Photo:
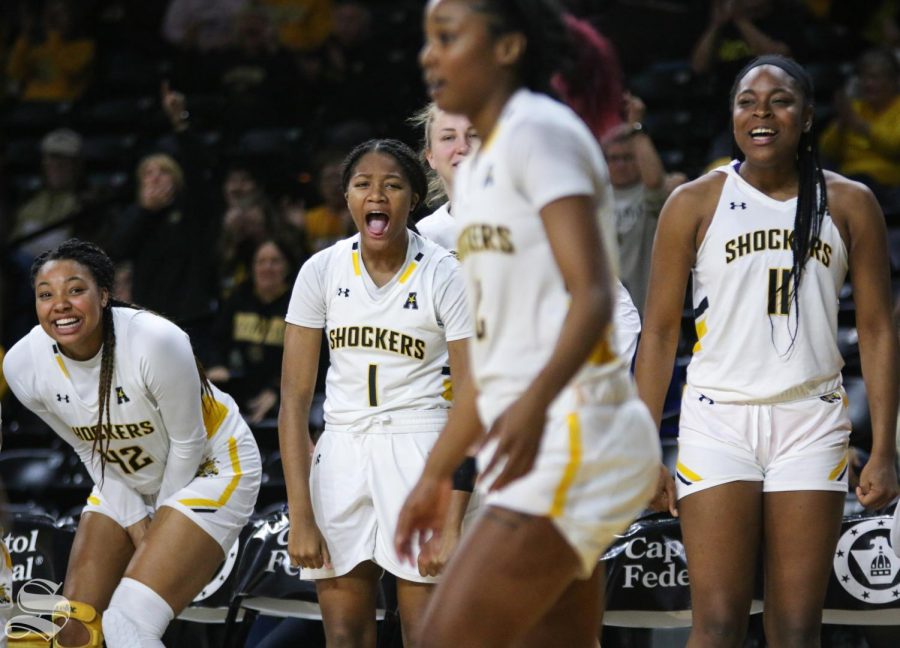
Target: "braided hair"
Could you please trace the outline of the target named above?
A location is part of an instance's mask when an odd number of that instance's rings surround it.
[[[103,307],[100,325],[102,329],[101,366],[98,387],[98,413],[97,432],[92,443],[92,455],[99,451],[101,466],[101,481],[104,474],[111,437],[104,432],[104,421],[107,428],[111,425],[110,410],[115,363],[116,338],[112,307],[125,307],[141,309],[140,307],[111,297],[115,278],[115,265],[105,251],[93,243],[75,238],[71,238],[39,255],[32,263],[30,274],[32,286],[35,284],[37,275],[46,263],[57,260],[70,260],[78,263],[89,271],[99,289],[107,291],[110,296]],[[200,362],[195,358],[201,383],[201,389],[204,412],[209,406],[212,392],[210,383]]]
[[[795,327],[791,335],[793,345],[799,325],[799,289],[806,263],[810,256],[814,242],[818,239],[823,219],[828,208],[825,177],[819,157],[814,124],[810,123],[810,129],[801,131],[796,160],[798,179],[798,194],[791,245],[793,257],[789,281],[784,282],[782,290],[790,290],[789,303],[796,315]],[[814,86],[811,76],[802,66],[792,59],[781,55],[764,55],[751,60],[736,76],[730,94],[730,106],[733,106],[740,81],[754,68],[765,65],[775,66],[787,73],[794,81],[802,96],[804,107],[812,109],[814,102]],[[744,160],[744,155],[734,143],[735,156],[740,160]]]
[[[555,72],[563,67],[571,52],[571,43],[563,17],[563,12],[556,0],[473,0],[473,10],[488,15],[490,32],[495,36],[518,32],[526,37],[525,52],[518,64],[521,83],[530,90],[552,95],[551,79]]]
[[[391,156],[400,165],[407,180],[410,184],[412,191],[418,198],[417,203],[413,206],[410,218],[411,224],[424,204],[428,193],[428,180],[422,163],[416,153],[407,145],[397,139],[370,139],[356,146],[345,158],[342,169],[342,185],[346,191],[350,184],[351,178],[361,158],[368,153],[378,153]]]

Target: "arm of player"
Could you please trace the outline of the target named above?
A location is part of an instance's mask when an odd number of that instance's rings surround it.
[[[495,422],[488,433],[488,438],[497,438],[497,448],[483,474],[490,474],[496,465],[503,467],[491,484],[491,490],[499,489],[529,472],[533,465],[544,429],[547,408],[583,365],[606,331],[611,320],[614,300],[613,278],[607,256],[597,225],[593,198],[586,195],[561,197],[545,205],[539,212],[556,262],[570,296],[569,308],[555,346],[547,362],[524,392]]]
[[[407,497],[398,519],[394,542],[399,556],[410,564],[414,563],[413,547],[417,544],[422,547],[434,534],[440,534],[446,523],[452,495],[452,476],[468,452],[482,437],[483,429],[477,413],[475,387],[470,375],[454,370],[454,404],[450,411],[448,421],[431,450],[420,478]]]
[[[203,419],[200,382],[196,360],[187,335],[168,321],[157,317],[144,317],[140,314],[135,317],[132,327],[141,319],[141,336],[134,336],[136,361],[134,365],[140,368],[141,378],[157,404],[169,439],[169,449],[157,499],[157,507],[170,496],[188,484],[195,476],[201,461],[206,442],[206,432]]]
[[[285,331],[281,387],[282,396],[278,419],[279,444],[287,491],[290,526],[288,541],[288,551],[292,564],[307,568],[330,567],[330,556],[325,542],[315,522],[309,489],[311,444],[309,432],[309,414],[315,388],[322,333],[320,329],[288,324]]]
[[[637,356],[635,374],[639,394],[647,406],[657,426],[661,423],[664,402],[671,378],[680,331],[687,281],[696,256],[696,219],[692,216],[698,212],[695,197],[696,188],[686,184],[672,195],[663,208],[655,237],[645,315]],[[665,466],[661,466],[659,488],[650,508],[658,510],[669,510],[673,516],[677,514],[674,484]]]
[[[431,538],[422,546],[418,559],[419,573],[424,576],[438,576],[452,555],[461,535],[463,521],[471,496],[471,491],[461,490],[453,490],[451,494],[446,518],[441,529],[435,531]],[[455,383],[470,379],[468,360],[468,339],[462,339],[448,342],[448,351],[452,377]]]
[[[870,190],[858,184],[842,181],[830,183],[828,188],[831,206],[835,214],[846,213],[850,239],[849,256],[862,370],[871,414],[873,443],[870,458],[863,469],[856,492],[860,503],[869,508],[879,508],[887,505],[898,493],[896,466],[896,427],[900,379],[898,375],[898,339],[893,325],[891,288],[885,222],[881,209]]]

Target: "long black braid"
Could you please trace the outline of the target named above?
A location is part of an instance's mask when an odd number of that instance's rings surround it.
[[[101,366],[98,387],[98,414],[97,431],[92,444],[92,456],[99,450],[101,466],[101,482],[104,475],[111,438],[105,431],[104,420],[108,429],[111,425],[110,410],[115,363],[116,338],[112,307],[142,308],[111,297],[115,278],[115,267],[109,256],[98,245],[72,237],[56,247],[41,253],[32,264],[30,274],[32,287],[41,268],[48,262],[56,260],[69,260],[77,262],[88,270],[101,291],[105,289],[110,294],[103,309],[100,325],[103,333],[102,338]],[[200,362],[195,358],[201,385],[202,401],[205,412],[209,406],[212,391],[210,383]]]
[[[782,290],[790,290],[789,303],[795,313],[795,325],[791,335],[791,348],[794,343],[799,325],[799,290],[806,263],[810,257],[814,242],[818,240],[823,219],[828,207],[825,177],[819,157],[814,123],[807,129],[803,129],[799,141],[796,161],[798,177],[798,195],[791,246],[793,255],[790,280],[783,283]],[[814,86],[810,74],[793,59],[778,55],[763,55],[749,62],[737,75],[730,93],[730,106],[733,106],[739,83],[751,69],[764,65],[772,65],[785,71],[795,82],[803,98],[804,107],[812,109],[814,101]],[[737,158],[743,160],[743,155],[735,144],[734,148]]]

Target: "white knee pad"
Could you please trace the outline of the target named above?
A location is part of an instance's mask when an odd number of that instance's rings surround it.
[[[161,638],[168,625],[174,617],[174,612],[164,599],[149,587],[131,578],[123,578],[113,594],[109,607],[104,613],[102,621],[104,636],[108,648],[164,648]]]

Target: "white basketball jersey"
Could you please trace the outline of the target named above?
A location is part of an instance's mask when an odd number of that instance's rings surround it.
[[[154,495],[160,490],[170,447],[170,438],[159,406],[147,387],[147,378],[136,365],[131,350],[141,342],[141,332],[146,325],[171,327],[173,335],[187,336],[172,323],[146,311],[116,307],[113,311],[116,340],[113,378],[108,420],[104,416],[104,431],[110,437],[109,448],[105,450],[106,470],[114,470],[136,491],[144,495]],[[54,340],[37,325],[10,350],[3,365],[17,396],[26,406],[47,412],[64,424],[65,428],[54,428],[57,433],[76,450],[83,460],[89,460],[98,430],[98,382],[77,385],[73,378],[75,361],[62,355]],[[213,400],[202,417],[207,436],[205,456],[213,454],[223,445],[227,446],[230,433],[216,434],[220,427],[231,431],[244,428],[236,405],[231,397],[212,386]]]
[[[539,211],[554,200],[571,196],[591,196],[595,201],[609,256],[615,256],[615,233],[608,173],[600,150],[588,128],[569,108],[545,96],[521,89],[507,102],[493,133],[476,153],[464,159],[454,179],[453,216],[459,220],[458,256],[462,259],[477,334],[471,344],[472,370],[479,392],[479,412],[485,425],[490,425],[526,388],[547,362],[557,342],[570,299],[552,253]],[[607,340],[595,355],[593,367],[618,364]]]
[[[848,271],[848,253],[831,216],[826,213],[802,276],[798,298],[799,321],[791,299],[792,240],[797,198],[777,202],[748,183],[737,173],[737,161],[716,170],[727,175],[714,216],[698,252],[693,272],[693,305],[698,339],[687,373],[687,383],[711,399],[729,402],[773,402],[830,392],[840,386],[843,361],[836,342],[839,292]]]
[[[449,202],[438,207],[435,211],[418,222],[416,226],[421,235],[451,252],[455,252],[457,236],[458,223],[450,213]]]
[[[288,323],[314,328],[324,328],[330,352],[330,362],[326,382],[325,420],[327,425],[344,426],[360,422],[376,414],[401,411],[447,409],[451,404],[447,342],[470,337],[472,332],[464,297],[464,288],[458,263],[448,251],[410,231],[407,257],[401,269],[390,282],[378,288],[368,275],[361,255],[359,235],[342,241],[313,256],[302,268],[294,288],[286,319]]]

